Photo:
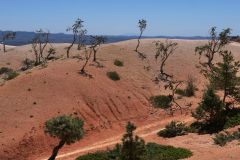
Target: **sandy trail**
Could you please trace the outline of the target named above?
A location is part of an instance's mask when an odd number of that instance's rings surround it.
[[[100,141],[86,147],[70,152],[58,155],[57,158],[57,159],[61,160],[69,158],[74,159],[72,156],[76,156],[80,154],[89,152],[94,151],[108,147],[110,147],[120,142],[122,137],[122,133],[118,135],[111,138],[106,139],[102,141]],[[159,122],[157,122],[141,127],[139,127],[135,132],[135,134],[143,138],[153,135],[157,134],[159,131],[165,129],[163,128],[158,128],[158,126],[162,126],[163,124],[163,121]],[[184,120],[185,123],[191,122],[193,120],[190,116],[189,118],[185,119]],[[45,158],[41,160],[47,160],[47,158]],[[164,122],[165,124],[166,122],[166,121]]]

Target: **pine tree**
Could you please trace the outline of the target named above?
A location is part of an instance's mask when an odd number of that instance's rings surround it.
[[[48,160],[55,160],[56,157],[58,153],[59,149],[61,149],[65,144],[69,145],[81,139],[82,138],[84,133],[83,128],[84,123],[81,119],[63,115],[63,116],[56,117],[49,120],[45,123],[45,133],[47,133],[52,137],[56,137],[60,139],[59,144],[53,149],[52,154]]]
[[[137,136],[134,136],[133,132],[136,128],[133,123],[129,122],[128,121],[128,125],[126,127],[126,132],[123,137],[122,140],[122,145],[120,146],[121,150],[120,159],[123,160],[144,160],[144,156],[146,155],[146,151],[145,144],[144,140]]]
[[[215,91],[212,86],[208,86],[207,90],[205,91],[201,102],[194,113],[191,115],[207,127],[206,130],[221,130],[224,124],[224,103],[223,103],[218,95],[216,95]]]
[[[233,56],[231,52],[227,51],[225,51],[221,53],[222,58],[222,62],[217,63],[216,66],[213,67],[213,71],[209,76],[210,82],[215,88],[217,90],[223,91],[223,97],[222,102],[224,103],[227,110],[230,110],[231,107],[233,107],[235,101],[238,101],[239,103],[240,83],[240,77],[237,76],[240,66],[240,62],[239,61],[235,61]],[[231,101],[226,102],[226,98],[234,99]]]

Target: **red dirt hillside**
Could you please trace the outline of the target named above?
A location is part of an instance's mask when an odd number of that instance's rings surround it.
[[[84,61],[75,58],[65,59],[65,51],[66,44],[52,44],[56,47],[57,55],[63,57],[50,63],[44,68],[39,67],[23,72],[13,80],[7,81],[4,85],[0,86],[0,159],[42,159],[47,157],[51,153],[52,147],[58,142],[44,134],[44,122],[49,119],[55,116],[65,114],[72,114],[81,117],[85,123],[86,137],[73,145],[64,147],[60,154],[67,153],[85,147],[121,134],[127,121],[133,121],[139,128],[150,125],[138,133],[143,135],[161,128],[169,121],[173,119],[178,119],[191,121],[190,109],[182,115],[176,113],[175,117],[168,116],[163,110],[153,109],[148,100],[150,96],[167,93],[162,86],[156,85],[152,80],[158,68],[154,58],[154,45],[152,42],[160,39],[144,39],[140,50],[147,54],[152,68],[149,72],[144,69],[146,62],[139,59],[137,53],[133,52],[137,40],[133,40],[110,44],[103,45],[100,49],[97,58],[104,68],[98,68],[92,62],[86,68],[87,72],[93,76],[93,78],[84,77],[78,73]],[[205,43],[205,41],[177,40],[172,40],[177,42],[179,46],[174,56],[169,59],[169,63],[166,66],[168,71],[173,74],[179,79],[186,80],[188,75],[192,75],[196,78],[199,90],[196,96],[191,98],[184,98],[180,100],[181,105],[191,101],[195,108],[200,99],[205,81],[195,66],[198,62],[198,57],[194,52],[195,47]],[[25,46],[12,47],[4,54],[0,50],[0,67],[5,66],[15,69],[21,68],[21,61],[27,57],[33,58],[30,45]],[[229,46],[234,54],[236,59],[240,61],[240,44],[234,43]],[[108,71],[117,71],[121,79],[118,81],[113,81],[106,76]],[[159,142],[174,145],[174,140],[156,140],[155,133],[149,135],[148,140],[155,140]],[[209,150],[209,157],[216,147],[207,143],[202,146],[207,153],[209,148],[214,148]],[[201,154],[201,149],[193,148],[194,156],[190,159],[197,159]],[[115,58],[124,62],[124,67],[118,67],[113,64]],[[184,141],[179,139],[177,146],[185,147],[192,149],[193,145],[184,145]],[[240,154],[240,149],[233,146],[233,157]],[[74,48],[71,56],[82,54]],[[189,144],[194,143],[194,135],[190,135]],[[64,158],[73,159],[82,152]],[[212,158],[220,158],[216,153]],[[207,137],[201,136],[199,142]]]

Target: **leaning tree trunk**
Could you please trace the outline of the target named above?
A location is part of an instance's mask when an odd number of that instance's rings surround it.
[[[140,40],[142,36],[142,33],[144,32],[141,32],[138,38],[138,41],[135,51],[138,52],[138,49],[140,44]]]
[[[76,40],[76,35],[74,34],[73,40],[71,44],[67,49],[67,58],[69,58],[69,54],[70,50],[73,46]]]
[[[94,54],[93,61],[96,62],[96,54],[97,52],[94,48],[93,50]]]
[[[6,51],[5,42],[4,44],[3,42],[3,48],[4,54]]]
[[[57,146],[55,147],[54,148],[52,152],[52,154],[50,158],[47,160],[55,160],[56,157],[58,153],[59,149],[61,149],[65,143],[65,141],[61,140]]]

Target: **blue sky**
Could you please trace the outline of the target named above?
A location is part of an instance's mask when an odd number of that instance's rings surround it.
[[[145,18],[148,22],[148,26],[145,35],[158,35],[181,36],[193,36],[197,35],[204,36],[208,35],[208,31],[211,26],[216,26],[220,29],[228,27],[233,28],[233,34],[240,35],[240,0],[1,0],[0,25],[0,30],[33,31],[40,28],[47,29],[55,33],[64,32],[68,26],[71,26],[75,19],[79,17],[83,20],[89,34],[119,35],[126,34],[134,34],[138,33],[137,23],[138,19]]]

